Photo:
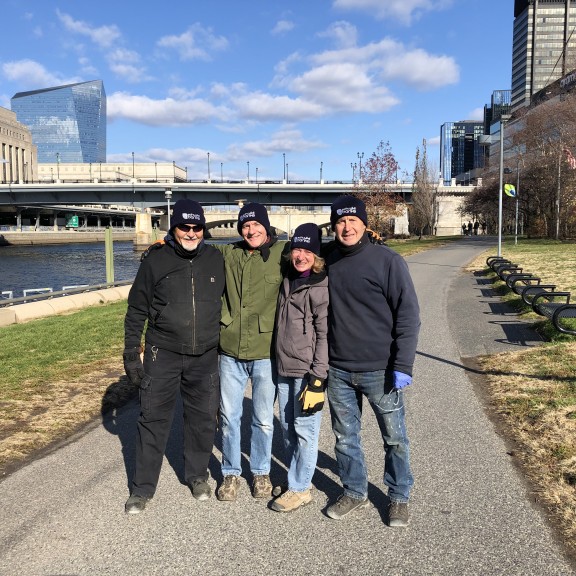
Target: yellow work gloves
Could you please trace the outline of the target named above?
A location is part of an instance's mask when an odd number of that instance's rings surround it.
[[[299,398],[302,405],[302,411],[306,414],[310,415],[314,414],[322,409],[325,401],[325,381],[311,374],[306,377],[308,381]]]

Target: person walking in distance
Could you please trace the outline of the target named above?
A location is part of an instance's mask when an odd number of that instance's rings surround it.
[[[279,242],[271,230],[268,214],[265,207],[258,203],[250,203],[243,206],[239,212],[237,228],[242,240],[232,244],[218,246],[225,259],[226,289],[222,310],[220,338],[220,370],[221,392],[220,417],[222,441],[222,467],[223,481],[216,494],[220,501],[236,501],[239,491],[241,468],[241,423],[245,390],[249,379],[252,387],[252,416],[250,450],[250,467],[252,475],[252,497],[257,498],[270,498],[272,491],[270,475],[274,411],[276,392],[276,369],[272,351],[272,340],[278,293],[282,279],[283,253],[288,251],[288,242]]]
[[[406,526],[409,518],[408,503],[413,481],[409,459],[409,442],[405,425],[404,389],[411,381],[420,324],[418,299],[404,258],[388,247],[371,243],[366,232],[367,214],[364,202],[353,196],[341,196],[331,206],[331,224],[335,234],[335,246],[326,258],[329,280],[329,367],[327,393],[336,441],[335,448],[339,475],[344,489],[342,495],[325,510],[329,518],[340,520],[352,512],[368,506],[368,484],[364,453],[361,444],[362,398],[366,398],[375,414],[384,444],[384,482],[388,488],[388,525],[397,527]]]
[[[328,365],[327,320],[328,312],[328,284],[323,259],[319,257],[321,232],[315,223],[306,223],[297,227],[291,240],[289,257],[291,266],[282,284],[279,295],[276,322],[275,344],[278,378],[279,413],[285,449],[285,461],[288,468],[287,490],[271,503],[271,509],[280,512],[291,512],[312,501],[311,484],[317,460],[322,408],[324,404],[324,391]]]
[[[208,480],[208,464],[212,452],[216,428],[219,397],[218,350],[221,304],[225,281],[224,260],[219,251],[204,242],[205,218],[201,205],[191,199],[181,199],[174,204],[169,231],[164,241],[152,245],[144,254],[128,298],[128,307],[125,319],[125,347],[123,355],[125,371],[130,381],[139,388],[140,412],[137,431],[135,465],[130,496],[125,505],[126,514],[141,513],[155,493],[173,418],[178,391],[182,397],[183,411],[184,478],[196,500],[206,500],[212,495]],[[145,344],[141,361],[141,341],[146,321]]]

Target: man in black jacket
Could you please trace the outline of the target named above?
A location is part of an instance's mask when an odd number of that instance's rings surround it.
[[[366,207],[359,198],[343,195],[332,204],[331,222],[336,238],[333,249],[326,258],[329,278],[329,366],[327,390],[336,442],[335,449],[340,477],[344,490],[337,502],[328,507],[326,513],[331,519],[341,519],[353,511],[368,506],[368,479],[361,439],[362,400],[365,396],[376,416],[384,444],[385,456],[384,482],[387,486],[389,499],[388,522],[389,526],[405,526],[408,522],[408,502],[413,480],[410,468],[408,437],[406,433],[403,390],[411,381],[420,324],[418,300],[405,260],[388,247],[371,243],[366,231],[367,219]]]
[[[195,499],[206,500],[212,495],[208,481],[208,465],[213,446],[220,395],[217,346],[219,341],[221,299],[225,285],[224,262],[220,252],[204,242],[205,219],[202,207],[194,200],[182,199],[175,203],[168,233],[164,242],[155,244],[145,253],[128,297],[128,308],[125,320],[125,335],[124,366],[130,382],[139,387],[141,411],[138,423],[135,469],[130,496],[125,505],[125,513],[134,514],[142,512],[156,490],[163,458],[171,427],[178,391],[182,396],[184,425],[184,475]],[[141,361],[141,341],[146,321],[145,344]]]

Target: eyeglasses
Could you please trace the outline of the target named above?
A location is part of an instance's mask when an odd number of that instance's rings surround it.
[[[203,226],[199,225],[178,224],[176,227],[181,231],[184,232],[188,232],[192,231],[196,233],[197,233],[203,230]]]

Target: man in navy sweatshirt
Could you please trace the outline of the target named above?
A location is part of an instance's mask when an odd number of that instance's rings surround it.
[[[327,508],[326,513],[331,518],[339,520],[353,511],[368,506],[368,480],[361,440],[362,397],[366,397],[376,416],[384,444],[385,454],[384,483],[388,486],[388,526],[404,527],[408,524],[408,503],[413,480],[409,459],[409,443],[406,430],[403,388],[411,383],[420,325],[418,299],[404,258],[386,246],[371,243],[367,231],[367,214],[364,202],[353,196],[341,196],[331,206],[331,222],[335,235],[334,247],[327,256],[330,304],[329,321],[329,370],[327,392],[331,412],[332,426],[336,439],[335,449],[339,473],[344,490],[338,500]]]

